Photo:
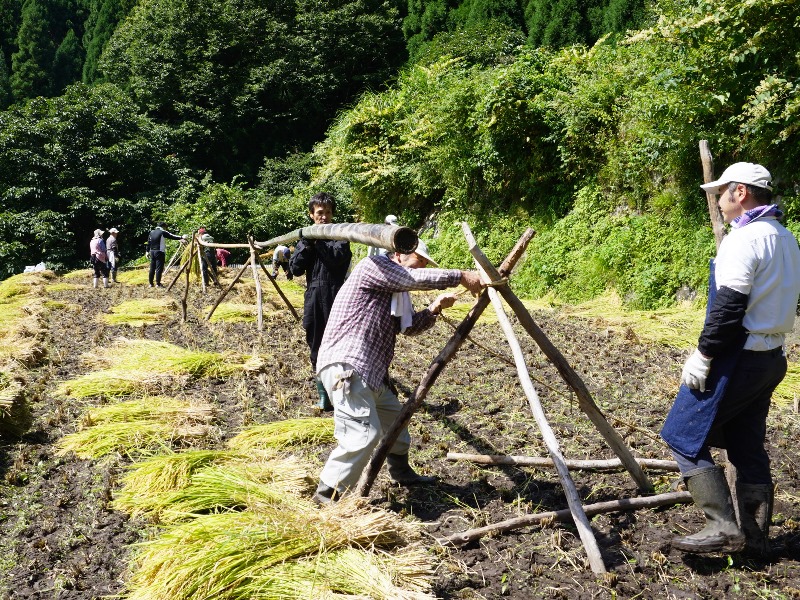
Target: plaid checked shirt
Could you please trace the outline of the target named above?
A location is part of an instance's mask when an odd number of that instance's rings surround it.
[[[318,354],[317,365],[318,372],[332,363],[348,363],[354,367],[368,386],[376,390],[382,386],[394,355],[396,337],[400,330],[400,318],[391,316],[391,299],[393,293],[402,291],[445,289],[459,285],[461,274],[459,270],[432,269],[426,268],[409,269],[394,262],[386,255],[364,258],[354,269],[335,299]],[[416,335],[432,327],[437,317],[427,309],[414,313],[411,326],[404,331],[403,335]]]

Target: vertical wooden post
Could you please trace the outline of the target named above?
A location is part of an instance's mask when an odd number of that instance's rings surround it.
[[[724,222],[717,203],[717,195],[706,191],[709,214],[717,248],[718,249],[725,234],[724,226]],[[701,140],[699,144],[701,160],[703,168],[704,183],[708,183],[714,180],[714,175],[713,158],[707,140]]]
[[[190,244],[189,255],[186,261],[186,267],[185,271],[186,275],[186,286],[181,302],[183,321],[187,321],[188,315],[187,305],[190,282],[191,264],[194,258],[194,253],[198,247],[193,236]]]
[[[257,315],[257,323],[259,331],[263,331],[263,316],[262,293],[259,271],[258,270],[258,257],[256,249],[254,245],[252,236],[248,236],[248,242],[250,246],[250,251],[251,255],[250,262],[253,274],[256,291]]]

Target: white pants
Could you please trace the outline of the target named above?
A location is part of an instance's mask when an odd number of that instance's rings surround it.
[[[113,269],[116,265],[116,259],[115,252],[111,250],[107,251],[107,256],[108,262],[111,268]]]
[[[335,438],[339,444],[331,453],[320,475],[320,481],[340,493],[355,487],[374,449],[384,434],[395,421],[402,407],[397,397],[384,385],[378,390],[373,390],[366,386],[357,371],[350,364],[336,363],[325,367],[319,374],[334,407]],[[407,454],[410,446],[410,437],[408,430],[404,428],[390,451],[391,454]],[[352,371],[350,376],[346,378],[347,371]]]

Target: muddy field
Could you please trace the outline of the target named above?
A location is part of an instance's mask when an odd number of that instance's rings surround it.
[[[431,550],[440,561],[433,589],[439,598],[800,598],[800,464],[800,418],[791,407],[773,407],[770,422],[770,451],[777,488],[772,537],[776,557],[767,563],[736,556],[689,557],[670,549],[669,537],[697,529],[703,519],[693,505],[596,516],[591,523],[609,573],[601,578],[591,573],[576,528],[570,523],[525,528],[448,550],[437,547],[436,538],[523,514],[566,508],[566,499],[553,469],[482,466],[446,460],[447,452],[544,456],[548,455],[518,381],[505,338],[496,321],[482,320],[454,360],[445,369],[412,423],[412,462],[420,472],[440,477],[438,485],[410,490],[394,486],[383,473],[372,491],[371,503],[426,522]],[[168,341],[187,348],[255,352],[271,357],[271,366],[262,375],[193,382],[173,395],[208,400],[219,407],[221,415],[214,444],[220,445],[247,425],[298,416],[315,416],[313,389],[303,331],[286,310],[268,317],[263,334],[258,335],[255,323],[206,323],[203,311],[217,295],[191,288],[187,323],[182,321],[179,308],[165,323],[137,328],[104,325],[97,317],[125,299],[166,296],[166,291],[124,282],[108,290],[92,290],[88,276],[68,281],[76,288],[48,292],[55,303],[47,315],[47,355],[44,363],[26,373],[26,393],[34,414],[34,425],[20,440],[0,440],[0,595],[4,599],[94,599],[123,592],[131,545],[152,534],[152,526],[110,509],[126,457],[94,461],[55,456],[55,446],[65,434],[76,430],[82,409],[105,399],[78,401],[55,395],[58,383],[86,372],[80,356],[85,351],[108,347],[120,336]],[[568,319],[553,311],[533,311],[536,321],[584,380],[596,402],[638,457],[671,459],[657,434],[677,387],[683,356],[679,350],[639,343],[635,332],[609,326],[601,320]],[[613,453],[580,410],[569,388],[522,329],[517,328],[534,384],[566,458],[613,458]],[[401,338],[391,374],[402,395],[408,396],[454,330],[442,321],[423,337]],[[636,485],[626,472],[571,472],[581,498],[587,504],[637,495]],[[667,492],[674,474],[648,470],[657,492]],[[252,300],[252,290],[244,282],[239,297]],[[330,449],[320,448],[317,469]],[[792,343],[788,351],[797,359],[800,347]],[[178,299],[184,290],[178,286],[168,294]]]

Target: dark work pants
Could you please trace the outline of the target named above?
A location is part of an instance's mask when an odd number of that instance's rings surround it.
[[[740,482],[751,484],[771,484],[770,461],[764,445],[766,436],[766,421],[773,392],[786,375],[787,362],[781,348],[765,352],[743,351],[723,397],[705,445],[696,458],[692,459],[673,452],[684,476],[691,475],[693,471],[699,471],[714,465],[709,446],[727,449],[728,458],[736,468]]]
[[[165,252],[157,251],[150,251],[150,258],[149,283],[152,287],[155,277],[155,283],[159,285],[161,284],[161,279],[164,267],[165,257]]]

